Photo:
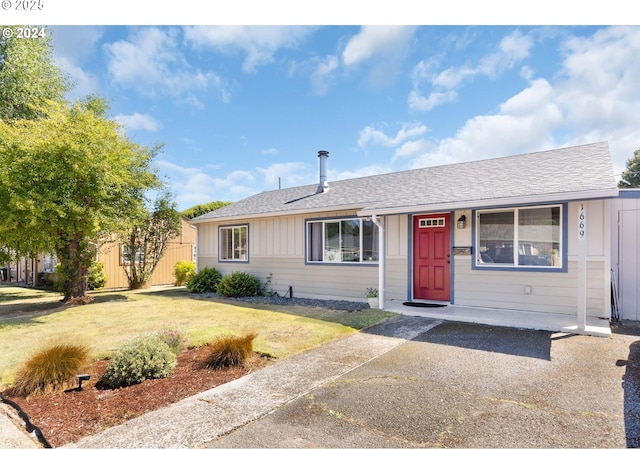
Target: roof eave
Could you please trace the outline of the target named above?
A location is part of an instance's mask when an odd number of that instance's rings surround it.
[[[619,193],[619,188],[610,188],[595,190],[538,195],[531,195],[503,198],[498,198],[440,203],[424,204],[394,207],[370,207],[362,209],[358,214],[360,216],[383,215],[392,215],[407,214],[421,212],[436,212],[456,210],[478,209],[494,207],[504,207],[520,205],[583,200],[583,201],[618,197]]]
[[[334,206],[328,206],[320,208],[298,209],[286,211],[280,211],[238,215],[206,218],[202,217],[197,217],[190,220],[192,224],[196,224],[215,222],[244,220],[264,218],[286,216],[294,215],[311,214],[339,211],[356,210],[365,208],[371,203],[360,203],[358,204],[349,204]]]

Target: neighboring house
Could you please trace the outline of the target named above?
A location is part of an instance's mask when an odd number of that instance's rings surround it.
[[[172,284],[176,281],[173,272],[176,263],[181,260],[191,261],[195,261],[196,251],[196,230],[189,222],[187,218],[181,217],[181,235],[169,241],[162,257],[155,269],[148,284],[151,285],[163,285]],[[123,266],[129,262],[123,256],[123,243],[104,244],[98,252],[97,259],[104,264],[104,271],[107,276],[107,284],[104,288],[128,288],[128,282]]]
[[[173,272],[175,264],[181,260],[196,261],[196,229],[192,226],[187,218],[181,217],[181,235],[169,241],[164,254],[152,274],[149,285],[163,285],[172,284],[176,281]],[[103,244],[96,253],[96,259],[103,263],[103,268],[107,278],[106,289],[121,288],[128,288],[128,281],[122,265],[129,262],[123,258],[123,244],[119,242]],[[22,258],[17,262],[10,264],[7,270],[7,280],[3,276],[4,271],[0,271],[0,280],[5,281],[22,283],[33,285],[33,272],[46,273],[54,273],[57,261],[55,256],[42,255],[35,259]],[[11,276],[10,280],[8,274],[10,269]]]
[[[611,317],[611,202],[619,195],[607,142],[576,147],[329,182],[326,177],[328,152],[320,151],[320,183],[260,193],[191,220],[198,228],[198,267],[214,266],[224,274],[240,270],[271,279],[270,288],[284,294],[291,286],[294,296],[327,299],[364,300],[365,289],[376,286],[380,292],[379,303],[383,308],[388,300],[394,300],[511,310]]]

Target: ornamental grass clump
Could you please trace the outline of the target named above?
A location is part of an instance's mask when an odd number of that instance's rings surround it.
[[[116,388],[140,383],[145,380],[166,377],[172,373],[177,363],[177,356],[163,339],[156,333],[142,334],[127,342],[121,347],[108,366],[100,381],[103,386],[110,388]]]
[[[215,340],[209,344],[209,353],[205,361],[205,367],[212,369],[217,369],[234,366],[244,365],[246,361],[253,351],[253,341],[256,336],[253,332],[240,337],[236,336],[222,337]]]
[[[23,365],[16,374],[16,382],[11,388],[11,394],[22,397],[47,393],[63,389],[72,385],[76,375],[80,373],[88,366],[90,361],[89,356],[90,349],[86,345],[67,343],[54,343],[33,354]]]

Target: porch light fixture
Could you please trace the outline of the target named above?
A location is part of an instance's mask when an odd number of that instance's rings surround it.
[[[466,217],[467,216],[463,215],[457,220],[457,228],[460,229],[464,229],[466,226]]]

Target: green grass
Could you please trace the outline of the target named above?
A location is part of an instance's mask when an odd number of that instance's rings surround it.
[[[296,306],[279,306],[264,304],[250,304],[239,301],[204,299],[193,297],[183,288],[148,293],[108,292],[91,293],[95,298],[95,302],[81,306],[66,306],[59,302],[61,295],[13,287],[0,286],[0,387],[12,382],[17,368],[31,355],[47,343],[63,338],[67,341],[77,341],[90,346],[92,357],[108,357],[128,339],[145,332],[161,330],[169,325],[183,329],[190,347],[201,345],[223,336],[256,333],[253,350],[280,358],[284,358],[390,318],[396,314],[373,309],[352,312]]]

